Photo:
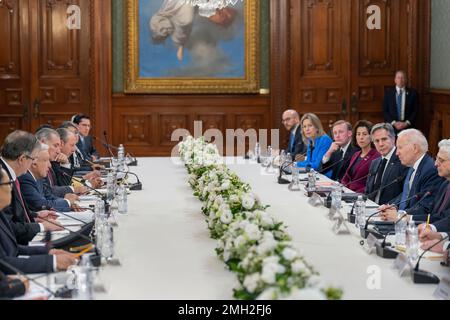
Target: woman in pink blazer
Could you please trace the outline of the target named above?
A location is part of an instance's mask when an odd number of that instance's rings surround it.
[[[348,168],[341,182],[346,187],[357,193],[364,193],[369,171],[372,161],[373,161],[381,156],[373,146],[370,133],[373,125],[369,121],[361,120],[356,124],[354,132],[355,145],[358,145],[362,150],[356,153],[355,153],[351,160]]]

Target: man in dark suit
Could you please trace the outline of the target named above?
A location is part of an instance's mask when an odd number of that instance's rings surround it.
[[[50,158],[47,145],[41,144],[39,152],[37,153],[37,157],[31,166],[28,172],[20,177],[19,178],[22,194],[25,201],[31,210],[36,211],[42,210],[44,208],[52,208],[55,210],[62,212],[67,212],[71,211],[79,197],[72,193],[66,194],[64,198],[61,198],[53,195],[49,189],[44,189],[43,183],[43,179],[47,177],[51,165],[49,160]]]
[[[26,245],[39,233],[47,230],[52,231],[62,230],[61,228],[44,221],[37,223],[36,218],[47,218],[50,213],[46,210],[38,212],[36,216],[28,207],[21,194],[20,183],[17,177],[19,177],[27,172],[36,156],[36,149],[38,141],[35,136],[29,133],[21,131],[15,131],[6,138],[2,147],[1,154],[0,165],[6,172],[10,180],[14,182],[11,193],[12,199],[11,204],[3,210],[10,220],[13,231],[19,244]]]
[[[306,145],[304,142],[302,134],[302,129],[300,123],[300,118],[298,112],[294,110],[288,110],[283,113],[282,118],[282,122],[284,126],[289,133],[289,137],[288,146],[286,152],[291,154],[293,161],[303,161],[305,157],[306,149]]]
[[[334,141],[322,160],[321,171],[325,176],[332,170],[331,179],[339,182],[343,178],[347,170],[353,155],[360,149],[352,144],[352,124],[342,120],[334,123],[332,129]]]
[[[71,185],[71,177],[77,173],[76,169],[77,170],[71,162],[67,163],[60,163],[52,162],[52,169],[56,175],[57,181],[58,186],[67,186]],[[65,154],[69,158],[73,155],[76,150],[77,136],[76,134],[69,130],[64,128],[58,128],[57,131],[61,139],[61,153]],[[81,175],[84,180],[88,180],[93,188],[96,188],[102,185],[100,177],[100,172],[96,171],[92,171]]]
[[[61,140],[59,135],[57,131],[53,129],[49,128],[44,128],[39,131],[36,134],[37,139],[42,143],[47,145],[49,147],[48,151],[50,158],[50,162],[63,163],[68,163],[70,162],[67,156],[61,152]],[[50,193],[58,197],[64,198],[68,194],[81,194],[87,192],[87,188],[83,186],[79,187],[63,186],[58,186],[58,179],[52,167],[50,166],[47,177],[43,178],[44,193]]]
[[[367,180],[365,194],[373,201],[380,204],[386,204],[390,202],[401,194],[403,190],[403,181],[407,174],[408,168],[402,165],[396,153],[395,140],[395,132],[393,126],[387,123],[374,125],[371,132],[372,140],[377,150],[381,155],[381,157],[373,161],[369,170],[370,174],[369,178]]]
[[[13,278],[8,277],[2,272],[0,270],[0,299],[10,299],[22,296],[25,294],[29,287],[28,280],[24,278],[12,277]],[[1,265],[1,260],[0,263]]]
[[[442,184],[437,193],[437,200],[434,205],[430,218],[430,224],[427,229],[427,226],[425,223],[419,226],[419,234],[422,239],[427,240],[432,240],[437,237],[443,239],[450,230],[450,140],[442,140],[439,145],[439,152],[436,158],[436,166],[440,176],[446,179]],[[427,216],[424,215],[416,220],[423,221],[427,220]],[[433,232],[435,235],[433,238]]]
[[[92,161],[96,161],[99,157],[98,153],[94,145],[92,136],[89,135],[91,128],[91,124],[89,116],[82,114],[74,116],[73,121],[78,127],[79,133],[80,138],[77,144],[78,147],[83,154],[86,159]]]
[[[404,181],[402,193],[391,202],[396,203],[400,203],[399,208],[399,212],[403,211],[409,214],[415,220],[421,216],[430,214],[434,204],[439,195],[437,195],[437,190],[445,179],[439,176],[433,160],[428,154],[428,142],[422,133],[415,129],[407,129],[399,134],[397,145],[397,154],[402,164],[408,167],[408,172]],[[393,221],[397,220],[398,216],[397,210],[392,209],[385,205],[380,208],[385,209],[381,214],[382,218],[386,220]],[[421,199],[415,198],[408,200],[411,196],[425,194]],[[432,194],[426,195],[427,192]]]
[[[5,216],[4,211],[0,211],[0,257],[1,260],[6,262],[24,273],[44,273],[67,269],[67,267],[76,262],[76,258],[73,254],[60,250],[50,250],[44,246],[24,246],[17,243],[15,234],[7,217]],[[0,210],[10,205],[12,199],[11,194],[12,189],[10,185],[15,183],[10,180],[8,175],[5,170],[0,170]],[[0,270],[5,273],[10,274],[16,272],[0,264]]]
[[[402,71],[397,71],[395,78],[396,87],[386,90],[383,103],[383,110],[385,121],[393,125],[397,132],[414,127],[419,109],[419,100],[417,91],[411,88],[406,87],[407,80],[406,73]]]

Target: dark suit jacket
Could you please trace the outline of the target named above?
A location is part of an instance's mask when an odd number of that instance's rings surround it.
[[[350,162],[354,154],[360,150],[359,148],[354,146],[351,142],[345,153],[342,162],[342,158],[340,156],[339,150],[333,153],[330,158],[328,162],[322,163],[321,170],[327,170],[323,173],[326,175],[331,171],[331,179],[337,181],[341,181],[345,174],[350,164]],[[330,171],[325,169],[330,168]]]
[[[347,170],[341,182],[345,186],[353,191],[357,193],[364,193],[367,180],[367,178],[362,179],[369,174],[369,170],[371,165],[374,160],[380,157],[380,155],[376,149],[371,149],[367,156],[360,161],[359,163],[355,164],[357,159],[361,156],[361,151],[356,152],[353,156],[351,160]],[[354,171],[351,167],[355,166]]]
[[[307,145],[304,143],[302,133],[301,127],[300,124],[296,131],[295,136],[294,144],[292,149],[289,149],[290,135],[291,134],[289,131],[288,143],[287,152],[291,154],[292,156],[292,160],[294,160],[297,155],[302,155],[306,153],[307,149]]]
[[[22,245],[26,245],[40,232],[40,228],[39,224],[34,222],[33,216],[29,216],[32,223],[27,222],[25,209],[26,209],[29,213],[31,212],[25,203],[26,208],[24,209],[21,202],[15,185],[13,185],[12,190],[12,198],[10,206],[9,206],[3,210],[4,213],[8,218],[10,222],[18,243]],[[8,173],[9,179],[13,179],[12,178],[4,162],[0,160],[0,163],[3,169]]]
[[[379,200],[379,204],[386,204],[390,203],[394,199],[402,193],[403,189],[404,178],[407,176],[408,168],[402,165],[398,157],[395,152],[394,152],[389,162],[386,166],[382,181],[381,182],[381,191]],[[376,178],[377,173],[382,161],[381,157],[372,162],[371,166],[369,171],[371,174],[367,180],[365,194],[369,195],[369,198],[373,201],[376,199],[377,192],[374,193],[374,186]],[[399,177],[403,177],[403,179],[396,183],[384,188],[383,187],[388,185],[392,183],[392,182]]]
[[[48,250],[44,247],[34,247],[24,246],[17,244],[16,240],[7,218],[0,211],[0,258],[20,270],[24,273],[44,273],[53,272],[53,257],[48,254]],[[0,269],[7,274],[14,274],[14,272],[0,265]],[[19,256],[30,256],[27,258],[19,258]]]
[[[406,203],[406,211],[411,215],[416,216],[414,215],[422,216],[431,213],[435,201],[438,196],[437,194],[437,190],[445,180],[438,176],[437,170],[434,164],[434,160],[427,154],[422,160],[418,168],[412,185],[410,191],[410,196],[431,191],[431,195],[421,199],[413,198]],[[401,193],[393,202],[397,203],[401,201],[402,195]]]
[[[386,90],[383,103],[383,108],[384,118],[386,122],[391,123],[394,121],[399,121],[397,107],[397,92],[395,87]],[[405,114],[405,121],[409,121],[414,128],[419,108],[419,100],[417,91],[411,88],[406,88]]]
[[[56,197],[60,197],[62,198],[67,194],[73,193],[73,190],[68,186],[58,186],[57,183],[57,178],[52,168],[49,171],[48,176],[45,178],[43,180],[44,193],[49,192],[53,193]],[[51,182],[49,177],[49,176],[51,176]]]
[[[87,160],[92,160],[92,156],[99,157],[97,150],[95,149],[92,136],[85,136],[87,137],[83,137],[84,142],[82,142],[81,137],[79,140],[77,144],[77,145],[79,149]]]
[[[450,216],[447,216],[447,217],[441,220],[432,223],[436,228],[438,232],[446,232],[450,234]],[[448,214],[447,212],[446,214]]]
[[[43,180],[41,179],[36,180],[31,174],[32,173],[28,172],[19,178],[21,186],[22,195],[27,204],[31,210],[36,211],[44,210],[42,208],[53,208],[58,211],[65,212],[71,211],[70,205],[65,199],[57,197],[50,193],[48,188],[46,193],[44,193]]]
[[[59,186],[70,186],[71,184],[71,178],[73,175],[73,170],[62,167],[58,162],[52,161],[51,164],[52,165],[52,169],[56,177],[56,184]],[[62,173],[66,173],[70,176],[68,177]]]
[[[436,226],[439,232],[443,232],[450,231],[450,201],[447,201],[443,210],[440,214],[439,210],[445,198],[446,193],[448,186],[450,182],[448,180],[444,180],[440,186],[437,190],[435,194],[436,194],[435,200],[431,211],[430,212],[430,223]],[[428,218],[428,214],[418,212],[414,216],[415,221],[425,222]]]
[[[24,285],[20,280],[16,279],[11,280],[7,278],[5,274],[4,273],[0,271],[0,299],[6,299],[13,298],[21,296],[25,294],[25,287]]]

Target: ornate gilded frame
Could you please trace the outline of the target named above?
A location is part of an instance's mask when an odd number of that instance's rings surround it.
[[[139,34],[138,30],[139,20],[139,0],[126,0],[126,19],[125,54],[126,60],[124,73],[125,81],[125,93],[172,94],[180,93],[185,94],[193,93],[198,94],[227,93],[225,94],[242,93],[258,93],[260,84],[259,37],[260,37],[259,4],[258,0],[244,0],[245,20],[245,76],[242,78],[225,79],[221,78],[141,78],[139,75]]]

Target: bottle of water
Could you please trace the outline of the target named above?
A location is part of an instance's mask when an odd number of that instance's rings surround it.
[[[89,254],[82,255],[81,266],[77,269],[76,282],[75,299],[80,300],[93,300],[93,281],[92,266]]]
[[[308,174],[308,187],[307,189],[308,193],[311,193],[316,191],[316,178],[314,170],[311,170]]]
[[[117,167],[116,166],[117,171],[124,171],[125,161],[125,150],[123,144],[120,144],[118,148],[117,161],[116,163]]]
[[[405,246],[406,242],[406,232],[407,226],[406,217],[403,217],[404,213],[400,211],[398,214],[397,221],[395,225],[395,242],[396,246]],[[403,218],[400,220],[398,219]]]
[[[364,228],[365,224],[366,216],[365,212],[366,206],[365,202],[362,195],[359,195],[355,204],[355,210],[354,208],[355,216],[355,226],[358,228]]]
[[[406,254],[410,262],[413,263],[418,259],[419,248],[419,244],[418,229],[415,224],[415,222],[411,219],[408,224],[408,226],[406,230]]]
[[[128,213],[127,196],[127,191],[125,186],[121,185],[120,186],[118,192],[118,212],[121,214],[126,214]]]
[[[114,172],[110,171],[109,171],[107,175],[107,198],[108,200],[112,200],[114,198],[115,192],[115,183]]]
[[[102,229],[102,247],[100,248],[100,252],[102,256],[103,257],[107,260],[111,259],[114,255],[114,245],[113,234],[113,230],[110,224],[106,221],[107,222],[103,224]]]
[[[334,186],[331,193],[331,207],[337,210],[341,209],[342,203],[342,186],[339,184],[338,184]]]
[[[255,146],[254,157],[255,155],[255,159],[259,164],[260,162],[260,144],[257,142]]]

